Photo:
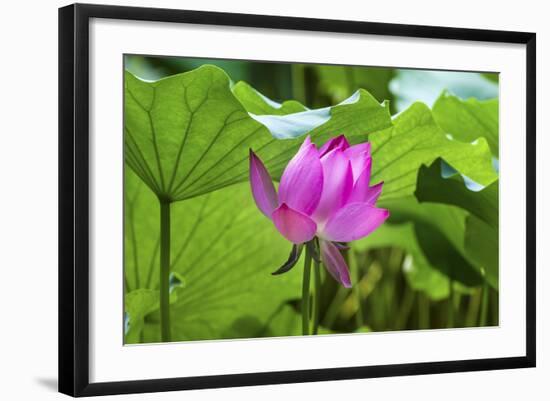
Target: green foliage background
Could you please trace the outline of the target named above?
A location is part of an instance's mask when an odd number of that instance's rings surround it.
[[[367,238],[353,243],[345,255],[352,272],[353,289],[342,288],[322,271],[321,334],[496,325],[498,321],[498,75],[403,70],[386,68],[330,66],[159,57],[125,56],[125,343],[160,342],[159,315],[159,199],[172,201],[170,280],[170,303],[173,341],[300,335],[301,265],[276,278],[270,274],[285,261],[291,247],[254,205],[248,182],[248,148],[254,149],[276,180],[304,138],[277,139],[287,133],[276,118],[308,110],[329,107],[309,115],[327,118],[307,131],[318,145],[342,133],[353,143],[371,141],[373,152],[373,182],[385,181],[379,204],[392,212],[389,221]],[[340,103],[354,94],[354,101]]]

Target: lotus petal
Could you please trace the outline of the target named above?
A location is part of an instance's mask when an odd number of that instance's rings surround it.
[[[322,240],[320,241],[321,255],[321,259],[327,270],[335,280],[347,288],[351,288],[351,282],[348,267],[343,257],[337,247],[329,241]]]
[[[282,175],[279,188],[279,203],[285,203],[291,208],[310,216],[319,203],[323,187],[323,170],[317,149],[308,136],[297,153],[288,164]]]
[[[319,203],[312,216],[317,223],[325,222],[330,216],[347,202],[353,188],[353,175],[351,165],[349,161],[340,149],[334,149],[321,158],[321,162],[323,169],[323,191]]]
[[[315,235],[317,228],[316,223],[308,216],[291,208],[284,203],[273,212],[272,217],[274,223],[278,231],[288,240],[296,244],[300,244],[311,240]]]
[[[335,149],[338,149],[345,150],[349,148],[349,144],[347,140],[344,135],[340,135],[338,136],[333,138],[326,142],[319,150],[320,157]]]
[[[330,241],[347,242],[353,241],[364,237],[368,235],[384,222],[389,216],[389,211],[385,209],[377,208],[366,203],[349,203],[334,214],[327,223],[320,234],[322,238]]]
[[[274,210],[277,208],[278,204],[277,195],[271,178],[267,170],[262,162],[252,150],[250,150],[249,158],[250,162],[249,175],[252,193],[257,206],[263,214],[270,218]]]
[[[353,172],[354,176],[354,182],[358,179],[371,159],[370,152],[371,148],[371,144],[367,142],[356,145],[350,147],[344,151],[345,156],[349,159],[352,165]]]

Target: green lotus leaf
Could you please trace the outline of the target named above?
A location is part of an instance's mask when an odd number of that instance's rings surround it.
[[[470,258],[483,268],[483,272],[489,284],[494,288],[498,290],[499,284],[499,237],[498,228],[489,225],[474,216],[470,216],[466,219],[465,238],[465,249]]]
[[[159,308],[159,298],[158,291],[154,291],[149,289],[144,289],[136,289],[125,294],[125,311],[127,315],[128,323],[128,328],[125,334],[125,343],[140,343],[140,336],[143,329],[145,316]]]
[[[497,179],[497,175],[493,168],[490,151],[485,139],[481,138],[474,144],[465,143],[448,138],[435,122],[429,108],[421,103],[415,103],[408,109],[401,113],[393,120],[393,128],[375,133],[369,136],[373,149],[372,153],[373,163],[372,182],[385,181],[381,199],[397,198],[413,194],[415,189],[418,169],[424,164],[430,164],[439,157],[443,158],[456,170],[482,185],[488,185]]]
[[[498,180],[483,189],[476,191],[470,189],[465,179],[455,172],[443,177],[444,173],[443,168],[446,164],[441,160],[437,160],[430,166],[422,166],[418,173],[417,187],[415,193],[416,198],[421,202],[429,202],[449,204],[460,207],[478,217],[492,227],[498,229],[499,208],[498,207]]]
[[[483,268],[482,273],[493,288],[498,289],[498,245],[499,235],[498,180],[483,189],[476,191],[469,190],[467,180],[455,172],[449,175],[444,171],[445,163],[441,160],[436,160],[430,167],[424,166],[419,170],[417,186],[415,193],[416,198],[421,202],[425,202],[426,207],[434,206],[453,205],[459,207],[470,214],[466,218],[464,226],[464,245],[463,252],[468,259]]]
[[[486,139],[494,156],[498,158],[499,152],[499,99],[479,100],[472,98],[464,100],[452,95],[448,91],[444,91],[433,105],[433,114],[435,120],[445,132],[450,134],[456,139],[467,142],[473,142],[482,137]]]
[[[263,95],[247,83],[243,81],[240,81],[232,87],[233,93],[249,113],[260,115],[272,114],[275,115],[283,115],[305,111],[308,109],[306,107],[297,101],[293,100],[286,101],[281,104],[277,103]]]

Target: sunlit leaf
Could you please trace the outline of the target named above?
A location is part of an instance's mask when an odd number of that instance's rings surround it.
[[[259,115],[271,114],[276,115],[283,115],[305,111],[308,109],[300,103],[294,100],[285,101],[285,102],[281,104],[277,103],[263,95],[244,81],[241,81],[233,86],[232,91],[237,98],[243,105],[248,112]]]
[[[191,72],[177,75],[154,82],[140,81],[129,73],[125,73],[125,159],[131,167],[157,196],[171,200],[185,199],[195,189],[202,187],[195,195],[206,192],[214,186],[220,173],[236,163],[246,160],[246,152],[249,147],[264,144],[272,139],[262,126],[249,117],[246,111],[230,91],[228,76],[217,67],[205,66]]]
[[[444,91],[434,104],[433,109],[433,114],[435,120],[445,132],[450,134],[456,139],[467,142],[473,142],[482,136],[486,139],[494,155],[498,158],[499,152],[499,99],[478,100],[474,98],[463,100]]]
[[[137,289],[132,291],[131,291],[125,295],[125,311],[127,315],[127,330],[125,338],[125,343],[136,343],[140,342],[140,335],[143,329],[144,321],[145,316],[159,307],[159,297],[158,292],[148,289]]]
[[[159,298],[159,291],[146,288],[138,288],[125,293],[125,343],[129,344],[142,342],[142,332],[144,328],[144,321],[146,316],[158,311],[160,306]],[[170,304],[174,304],[178,298],[178,291],[183,285],[177,273],[171,273],[171,279]]]
[[[429,109],[423,103],[416,103],[393,120],[394,126],[390,129],[375,133],[369,136],[369,140],[372,144],[373,170],[371,182],[385,181],[381,199],[398,198],[414,193],[418,169],[424,164],[429,164],[437,158],[442,157],[454,168],[479,184],[486,185],[496,180],[497,176],[492,165],[490,151],[485,140],[481,138],[474,144],[460,142],[447,137],[435,122]]]

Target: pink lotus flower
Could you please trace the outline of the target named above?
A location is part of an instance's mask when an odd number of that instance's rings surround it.
[[[385,221],[389,215],[388,210],[375,207],[375,203],[380,195],[383,183],[370,186],[371,167],[370,142],[351,146],[343,135],[330,140],[318,149],[308,136],[297,153],[289,162],[283,173],[277,194],[271,178],[263,163],[254,152],[250,150],[250,180],[253,196],[258,207],[262,213],[272,220],[278,231],[287,239],[296,245],[311,242],[316,236],[319,240],[321,260],[333,278],[346,287],[351,287],[349,271],[344,259],[339,250],[341,242],[350,242],[367,236]]]

